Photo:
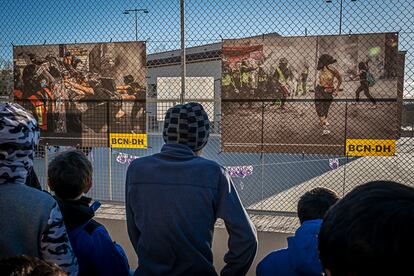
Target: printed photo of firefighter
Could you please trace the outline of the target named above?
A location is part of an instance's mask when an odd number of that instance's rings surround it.
[[[70,145],[101,146],[106,145],[106,139],[108,132],[122,133],[145,133],[145,108],[146,92],[145,83],[146,71],[145,62],[146,56],[145,44],[141,42],[110,43],[19,46],[14,46],[14,99],[32,112],[37,120],[43,137],[49,144]]]

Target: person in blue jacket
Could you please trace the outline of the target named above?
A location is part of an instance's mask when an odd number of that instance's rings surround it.
[[[78,150],[70,150],[58,154],[51,162],[48,168],[49,186],[54,194],[62,213],[64,222],[68,231],[69,239],[71,243],[79,264],[79,276],[129,275],[129,267],[127,258],[122,248],[112,240],[105,227],[93,219],[95,212],[99,207],[100,203],[96,201],[91,205],[91,199],[82,195],[88,192],[92,185],[92,167],[91,163],[83,152]]]
[[[213,161],[200,157],[201,151],[208,141],[210,126],[207,114],[202,105],[195,103],[175,105],[167,111],[164,124],[163,137],[165,142],[160,153],[134,160],[128,168],[126,180],[126,210],[128,231],[130,239],[138,256],[139,265],[134,275],[170,275],[218,275],[213,265],[212,242],[215,222],[217,218],[223,219],[229,236],[228,251],[223,258],[226,264],[220,274],[243,276],[248,272],[257,251],[257,239],[256,232],[239,198],[230,176],[223,167]]]
[[[256,270],[257,276],[275,275],[292,276],[304,275],[308,276],[317,275],[322,275],[323,269],[319,259],[318,248],[318,235],[324,216],[328,209],[338,201],[338,197],[332,190],[319,187],[306,192],[300,199],[298,203],[298,215],[301,225],[297,230],[294,236],[288,238],[288,248],[275,251],[266,256],[258,265]]]

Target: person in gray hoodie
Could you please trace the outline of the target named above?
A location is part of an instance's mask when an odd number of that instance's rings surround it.
[[[226,264],[220,275],[245,275],[249,269],[255,256],[257,248],[257,240],[256,231],[241,202],[229,175],[223,167],[213,161],[200,157],[203,148],[208,140],[210,129],[208,117],[201,104],[195,103],[175,105],[167,111],[164,124],[163,137],[166,144],[162,148],[160,153],[134,160],[128,168],[126,179],[126,210],[128,231],[130,239],[138,256],[139,265],[134,275],[218,275],[213,265],[212,243],[215,221],[219,218],[223,219],[229,236],[228,251],[224,258]]]
[[[0,259],[23,255],[36,257],[56,264],[70,275],[78,275],[78,264],[70,243],[59,207],[51,195],[34,188],[25,185],[27,176],[33,165],[34,150],[39,138],[39,129],[33,116],[16,103],[0,103],[0,233]]]

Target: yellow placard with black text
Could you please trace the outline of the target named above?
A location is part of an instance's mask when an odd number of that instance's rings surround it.
[[[349,156],[394,156],[396,151],[396,140],[392,140],[370,139],[346,139],[346,155]]]
[[[110,133],[110,147],[113,148],[135,148],[146,149],[147,147],[147,134],[141,134],[121,133]]]

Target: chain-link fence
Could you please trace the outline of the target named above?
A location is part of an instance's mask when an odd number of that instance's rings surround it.
[[[43,144],[39,147],[35,167],[41,182],[45,185],[48,161],[66,145],[84,148],[94,165],[94,186],[90,195],[102,200],[123,201],[125,171],[133,159],[159,152],[163,142],[161,134],[164,114],[168,108],[183,101],[199,101],[205,106],[214,129],[203,155],[226,166],[231,174],[244,204],[252,212],[271,215],[295,216],[297,199],[306,191],[316,186],[328,187],[342,196],[356,185],[375,179],[389,179],[412,185],[414,118],[414,20],[410,13],[414,8],[413,1],[318,0],[256,1],[115,1],[106,2],[90,0],[70,1],[23,1],[3,0],[0,5],[2,35],[0,39],[0,62],[1,100],[18,100],[35,114],[42,129]],[[347,139],[364,139],[397,140],[395,156],[352,157],[346,150]],[[111,132],[147,135],[147,149],[108,148]]]

